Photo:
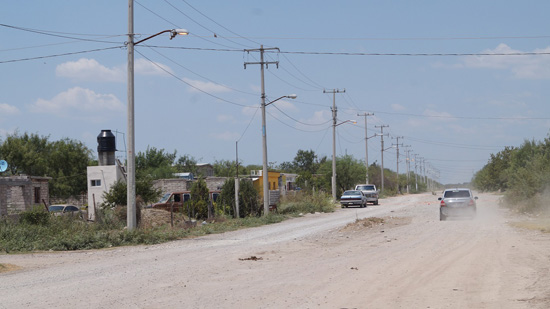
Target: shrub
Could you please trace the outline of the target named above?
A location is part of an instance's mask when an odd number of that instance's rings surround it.
[[[321,192],[319,193],[310,194],[299,192],[301,193],[291,194],[287,195],[281,199],[280,206],[279,204],[278,209],[279,213],[284,214],[314,213],[317,212],[334,212],[334,206],[331,202],[331,197],[326,194]]]
[[[41,207],[36,206],[32,209],[27,211],[21,212],[19,215],[19,221],[24,224],[41,225],[48,225],[51,214],[47,212]]]

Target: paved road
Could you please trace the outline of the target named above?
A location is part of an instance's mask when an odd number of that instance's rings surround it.
[[[550,308],[550,278],[549,273],[550,237],[541,233],[516,230],[508,225],[506,214],[496,207],[498,196],[482,193],[478,203],[479,217],[472,221],[439,221],[437,197],[430,194],[405,196],[381,200],[381,206],[342,209],[330,214],[312,214],[273,225],[151,246],[141,246],[79,252],[0,255],[0,262],[22,266],[21,270],[0,275],[0,308],[175,308],[523,308]],[[385,225],[370,227],[359,225],[345,226],[367,217],[377,217],[386,219]]]

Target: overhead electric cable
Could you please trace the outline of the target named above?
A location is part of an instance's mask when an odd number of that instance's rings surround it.
[[[177,76],[160,65],[153,61],[137,50],[134,51],[139,54],[161,70],[168,74],[187,85],[207,95],[217,99],[224,102],[234,105],[249,108],[260,108],[259,106],[255,107],[242,104],[230,101],[210,93],[197,87]]]
[[[61,54],[50,55],[25,58],[8,60],[0,61],[0,64],[16,62],[33,60],[50,58],[66,56],[79,54],[95,52],[108,50],[115,49],[123,48],[126,46],[114,46],[116,47],[112,47],[97,49],[82,51],[65,53]]]
[[[204,17],[213,22],[224,29],[233,34],[237,36],[237,38],[241,38],[247,40],[255,45],[262,45],[261,43],[254,41],[248,38],[242,36],[238,34],[224,26],[219,23],[211,18],[204,14],[186,1],[184,0],[182,0],[182,1],[194,10],[200,14]]]
[[[90,39],[81,38],[67,35],[67,33],[48,31],[35,29],[12,26],[4,24],[0,24],[0,26],[14,29],[22,31],[30,32],[39,34],[43,35],[56,37],[68,39],[81,41],[94,42],[114,44],[119,44],[122,42],[109,41]],[[124,35],[114,35],[110,36],[105,37],[111,37],[122,36]],[[86,35],[84,34],[76,34],[68,33],[71,35]],[[87,35],[90,36],[99,36],[97,35]]]
[[[174,9],[202,28],[210,32],[214,35],[216,32],[208,28],[197,21],[171,3],[167,0],[164,0],[164,2],[171,6]],[[219,37],[239,46],[250,48],[251,47],[237,42],[236,42],[221,35],[217,35],[217,37]]]
[[[257,96],[258,94],[256,93],[248,92],[233,88],[216,82],[200,74],[193,71],[179,63],[163,54],[153,48],[150,49],[155,52],[164,58],[171,62],[187,71],[200,77],[210,82],[225,88],[238,92],[250,95]]]
[[[274,104],[272,106],[278,110],[284,115],[290,119],[294,121],[303,125],[312,126],[321,126],[326,124],[331,121],[330,120],[324,123],[316,124],[312,124],[303,122],[296,119],[287,114]]]

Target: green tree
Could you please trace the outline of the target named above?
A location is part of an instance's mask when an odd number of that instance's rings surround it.
[[[179,157],[176,163],[176,170],[179,172],[189,172],[194,174],[195,176],[197,173],[197,160],[193,157],[189,155],[186,155]]]
[[[113,185],[112,185],[109,191],[104,193],[103,197],[104,199],[104,206],[109,208],[113,208],[118,205],[123,206],[127,206],[127,185],[125,181],[118,181]],[[136,196],[138,196],[147,204],[158,201],[162,193],[161,191],[153,187],[153,179],[150,177],[145,177],[140,179],[136,179]]]
[[[17,175],[24,174],[32,176],[44,176],[53,177],[49,183],[50,187],[50,195],[57,197],[65,197],[74,196],[87,191],[87,166],[95,164],[92,158],[92,151],[79,141],[68,139],[68,138],[53,142],[49,141],[49,137],[26,133],[22,134],[16,132],[7,136],[5,141],[0,146],[0,157],[8,162],[9,168],[7,175]]]
[[[92,159],[92,151],[86,147],[83,143],[66,138],[50,144],[50,150],[48,158],[48,174],[52,179],[50,186],[50,195],[58,197],[67,197],[85,193],[87,190],[87,166],[96,164]]]
[[[198,181],[194,182],[191,188],[191,204],[192,216],[198,219],[205,219],[208,217],[209,195],[209,190],[204,179],[200,178]]]
[[[235,177],[236,173],[236,163],[235,161],[225,160],[216,160],[213,165],[214,173],[215,176],[222,177]],[[242,167],[241,169],[240,173],[241,171],[242,173]]]
[[[146,152],[138,152],[136,156],[136,177],[139,177],[147,175],[154,179],[173,178],[173,173],[177,170],[173,167],[176,156],[176,151],[169,153],[162,149],[158,149],[154,147],[147,147]]]
[[[241,218],[248,216],[258,216],[262,213],[258,203],[259,195],[252,183],[249,179],[240,179],[239,184],[239,214]],[[228,178],[225,182],[221,189],[219,204],[220,202],[220,210],[227,214],[235,217],[236,213],[235,202],[235,178]]]

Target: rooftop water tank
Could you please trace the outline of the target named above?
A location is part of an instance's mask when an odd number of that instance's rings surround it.
[[[102,130],[100,134],[99,134],[97,138],[98,144],[98,156],[99,166],[111,165],[115,165],[115,160],[116,142],[115,137],[110,130]]]

